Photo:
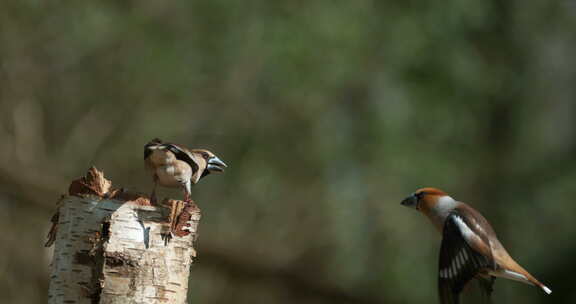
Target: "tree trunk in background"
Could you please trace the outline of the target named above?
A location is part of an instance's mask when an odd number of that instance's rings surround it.
[[[193,204],[186,205],[180,201],[165,201],[173,207],[151,206],[147,198],[119,190],[111,190],[111,183],[104,178],[102,173],[92,168],[86,177],[72,183],[70,187],[70,195],[62,198],[59,204],[57,213],[53,219],[55,225],[49,236],[48,246],[54,243],[55,248],[51,271],[48,303],[186,303],[189,272],[195,252],[193,244],[197,234],[197,227],[201,211]],[[175,236],[170,239],[170,230]]]

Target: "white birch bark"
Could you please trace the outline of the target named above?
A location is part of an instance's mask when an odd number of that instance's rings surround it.
[[[190,208],[190,234],[180,237],[174,237],[167,243],[164,237],[170,230],[169,217],[170,209],[163,207],[142,205],[135,201],[125,201],[106,199],[93,195],[80,196],[64,196],[59,205],[58,227],[54,245],[54,257],[52,261],[48,303],[186,303],[189,272],[195,252],[193,244],[200,215],[199,208]]]

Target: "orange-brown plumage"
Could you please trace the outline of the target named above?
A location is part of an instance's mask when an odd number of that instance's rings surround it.
[[[427,196],[445,196],[448,194],[443,191],[439,189],[431,187],[425,187],[417,190],[416,193],[422,192],[426,193]]]
[[[551,293],[550,289],[542,284],[510,257],[506,249],[502,246],[489,222],[477,211],[468,205],[453,199],[441,190],[429,187],[419,189],[403,201],[403,205],[414,208],[426,215],[434,225],[443,235],[442,246],[440,254],[439,283],[439,292],[442,303],[458,303],[459,294],[468,281],[474,278],[482,280],[491,279],[486,286],[487,292],[491,293],[491,285],[495,276],[515,280],[540,287],[547,293]]]

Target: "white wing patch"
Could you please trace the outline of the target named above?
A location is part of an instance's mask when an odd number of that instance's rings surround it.
[[[453,258],[450,264],[450,266],[440,270],[439,275],[442,278],[455,278],[470,258],[464,247]],[[454,221],[458,227],[461,232],[463,236],[466,240],[475,239],[473,238],[480,240],[480,237],[471,230],[462,219],[459,215],[453,216]]]
[[[442,278],[452,278],[457,276],[461,269],[466,263],[469,257],[465,249],[463,248],[462,248],[457,255],[454,256],[452,261],[451,262],[450,266],[440,270],[439,275]]]
[[[462,251],[462,252],[464,260],[467,260],[469,257],[467,251],[463,250]]]
[[[459,254],[458,257],[463,267],[466,263],[466,258],[464,257],[465,251],[466,250],[462,249]]]
[[[470,229],[462,219],[460,216],[454,216],[454,221],[457,225],[462,234],[467,242],[472,239],[474,239],[477,241],[482,241],[480,237]]]

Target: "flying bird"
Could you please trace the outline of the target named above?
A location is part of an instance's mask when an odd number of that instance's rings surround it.
[[[421,188],[402,201],[402,205],[413,208],[421,212],[429,218],[434,226],[442,233],[443,237],[440,250],[438,280],[439,297],[442,304],[454,304],[459,303],[460,293],[469,281],[475,278],[480,281],[483,292],[489,297],[492,291],[492,286],[496,277],[504,278],[518,281],[541,288],[545,293],[550,294],[551,290],[540,282],[516,262],[509,254],[500,242],[488,221],[477,211],[465,203],[457,201],[439,189],[431,188]]]
[[[212,172],[221,172],[228,166],[210,151],[202,149],[187,149],[179,145],[164,142],[156,137],[144,146],[144,158],[146,167],[152,175],[154,183],[153,189],[150,196],[152,205],[156,203],[156,188],[158,184],[165,187],[176,188],[181,188],[184,192],[184,201],[190,202],[191,187],[195,184],[202,178],[208,175]]]

